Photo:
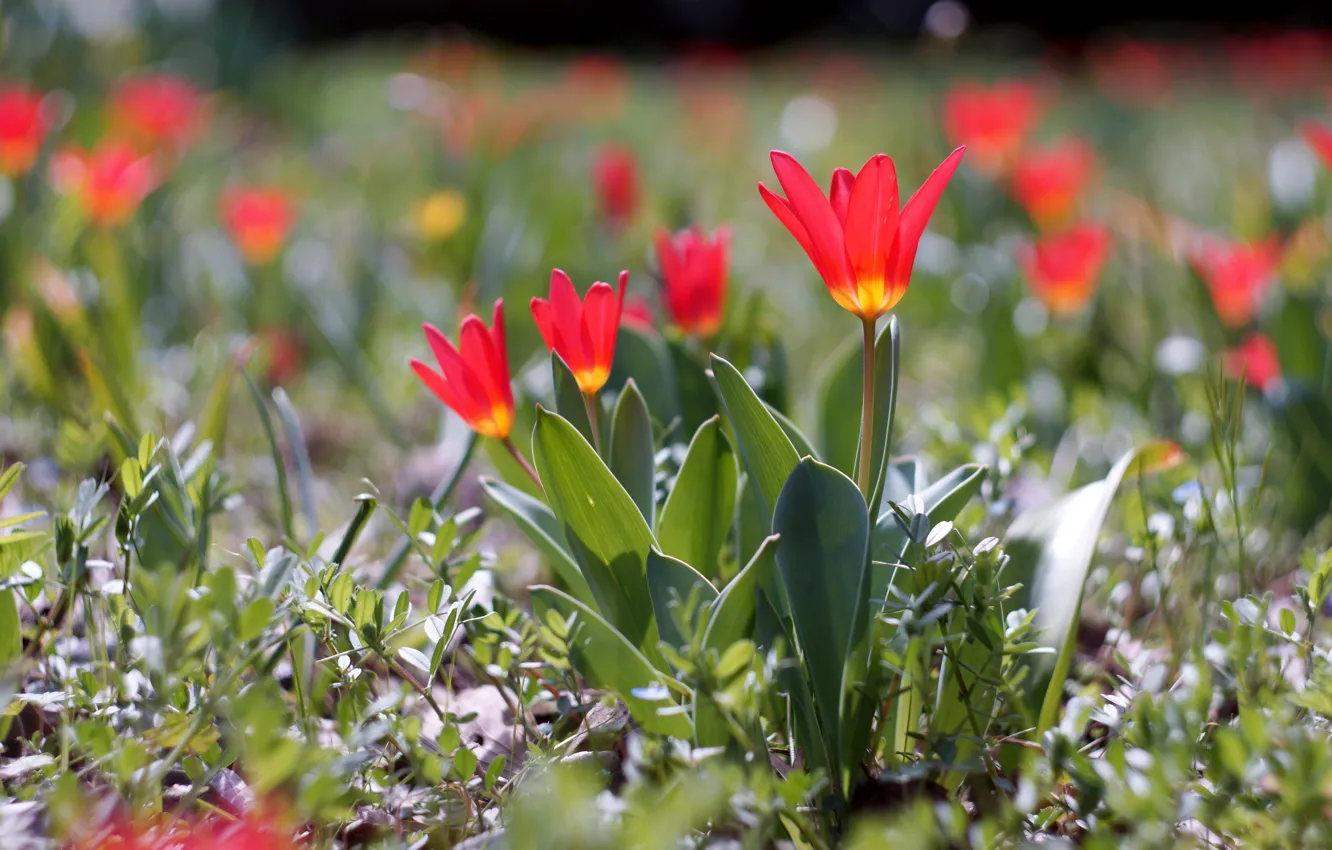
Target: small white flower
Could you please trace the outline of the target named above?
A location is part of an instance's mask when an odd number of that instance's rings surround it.
[[[979,556],[989,552],[997,548],[1000,542],[998,538],[992,536],[984,539],[974,547],[974,555]]]
[[[954,528],[954,524],[950,521],[944,521],[935,525],[931,530],[926,540],[926,548],[932,548],[943,542],[952,532]]]

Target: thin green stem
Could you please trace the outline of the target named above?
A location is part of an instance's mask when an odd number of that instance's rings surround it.
[[[863,318],[862,322],[864,346],[862,376],[863,380],[862,393],[863,402],[862,407],[860,449],[858,468],[858,485],[868,504],[870,498],[873,432],[874,390],[875,385],[874,366],[874,341],[875,319]]]
[[[599,415],[600,411],[599,396],[595,393],[584,393],[584,400],[593,440],[593,445],[598,454],[602,454],[602,446],[600,432]]]
[[[509,452],[540,490],[544,493],[544,488],[536,471],[516,447],[511,438],[506,436],[502,439],[502,443],[508,452]]]

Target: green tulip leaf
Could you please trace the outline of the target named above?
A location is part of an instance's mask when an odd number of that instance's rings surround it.
[[[681,432],[685,434],[694,433],[706,421],[720,412],[706,369],[690,351],[683,340],[669,339],[666,344],[670,361],[672,365],[678,398],[681,421]]]
[[[724,359],[714,354],[711,358],[713,382],[734,432],[750,483],[758,500],[765,527],[770,527],[772,511],[789,475],[799,462],[799,456],[791,441],[737,369]]]
[[[622,323],[619,332],[611,375],[606,385],[607,389],[620,390],[631,378],[636,384],[654,418],[663,426],[668,425],[679,415],[675,389],[676,381],[670,355],[661,336],[654,331]]]
[[[480,483],[487,497],[511,518],[544,555],[551,568],[574,596],[588,604],[595,604],[595,599],[578,565],[564,540],[559,521],[547,505],[505,482],[481,476]]]
[[[596,601],[598,612],[649,657],[654,657],[656,633],[652,623],[652,609],[646,586],[646,557],[656,541],[637,506],[591,446],[565,418],[540,408],[534,439],[534,460],[551,508],[560,523],[563,535]]]
[[[1020,514],[1008,530],[1003,547],[1010,557],[1007,575],[1023,586],[1015,605],[1036,611],[1035,623],[1043,641],[1058,655],[1024,655],[1032,673],[1026,679],[1036,688],[1043,681],[1048,683],[1034,735],[1035,740],[1055,724],[1065,679],[1072,664],[1074,637],[1080,616],[1084,587],[1102,526],[1121,481],[1172,466],[1180,459],[1179,449],[1172,442],[1152,442],[1125,454],[1103,479],[1081,487],[1048,506]]]
[[[717,590],[706,578],[683,561],[664,555],[654,549],[649,552],[647,563],[647,582],[660,639],[673,647],[687,646],[693,635],[695,624],[703,612],[718,596]],[[686,632],[681,626],[685,604],[692,601],[696,606],[692,612],[692,622],[685,622]]]
[[[763,540],[753,558],[723,589],[713,604],[711,616],[704,637],[704,645],[722,651],[738,640],[749,638],[754,630],[759,588],[767,583],[773,572],[779,535],[772,535]]]
[[[817,460],[819,456],[812,443],[792,420],[772,405],[765,401],[764,406],[791,442],[799,457],[813,457]]]
[[[593,436],[584,395],[578,386],[572,371],[559,355],[552,352],[551,357],[555,394],[555,409],[558,414],[572,424],[589,443],[593,443]],[[600,403],[595,406],[600,416]],[[601,426],[605,423],[599,421],[597,425]]]
[[[661,512],[657,538],[663,552],[694,566],[708,576],[716,576],[719,554],[734,517],[737,488],[737,474],[735,456],[718,417],[714,416],[699,427],[690,444],[683,463]]]
[[[841,753],[841,721],[847,705],[847,693],[861,681],[867,661],[870,614],[869,598],[869,519],[864,500],[854,481],[836,469],[808,458],[798,463],[782,490],[774,512],[773,529],[781,538],[775,557],[789,605],[796,643],[810,683],[819,724],[830,752]],[[844,784],[846,779],[839,774],[836,780]]]
[[[643,397],[634,380],[630,379],[621,391],[611,416],[611,434],[609,450],[610,467],[615,476],[630,494],[650,528],[655,522],[655,449],[651,417]]]

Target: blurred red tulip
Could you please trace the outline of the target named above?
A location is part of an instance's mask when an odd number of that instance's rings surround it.
[[[38,93],[19,85],[0,85],[0,174],[11,177],[22,175],[32,167],[38,155],[49,127],[42,104],[42,98]]]
[[[1330,45],[1326,34],[1310,31],[1291,30],[1273,33],[1265,33],[1230,39],[1227,48],[1236,84],[1264,104],[1273,97],[1286,97],[1310,90],[1328,77]]]
[[[626,296],[622,312],[622,322],[626,325],[633,325],[641,329],[656,329],[656,318],[650,303],[643,295],[636,293]]]
[[[1299,126],[1300,133],[1305,143],[1310,149],[1322,162],[1327,169],[1332,170],[1332,127],[1312,121],[1306,121]]]
[[[157,166],[150,156],[141,156],[127,144],[111,141],[101,143],[89,153],[70,147],[56,154],[52,159],[51,172],[52,181],[57,190],[73,197],[88,220],[99,226],[110,227],[121,225],[130,219],[146,196],[158,186],[160,178]]]
[[[131,824],[123,822],[104,827],[94,835],[72,841],[69,846],[74,850],[294,850],[298,845],[292,833],[281,825],[281,819],[272,813],[250,812],[237,821],[224,821],[212,818],[174,822],[169,818],[159,818]]]
[[[1050,146],[1029,149],[1021,154],[1015,165],[1012,177],[1012,190],[1016,199],[1038,227],[1045,229],[1053,228],[1067,223],[1074,217],[1078,205],[1095,173],[1095,155],[1090,145],[1080,139],[1066,138]]]
[[[447,406],[463,419],[469,427],[480,435],[503,440],[507,438],[513,425],[514,407],[505,336],[501,299],[495,302],[492,327],[488,330],[482,320],[474,314],[468,315],[461,324],[458,349],[437,329],[428,323],[422,326],[442,374],[414,357],[410,362],[419,379]]]
[[[705,339],[715,335],[721,324],[727,289],[727,260],[730,232],[727,228],[718,229],[710,238],[697,226],[672,235],[662,228],[656,235],[656,244],[667,308],[674,323],[688,334]]]
[[[569,100],[574,112],[584,120],[610,120],[621,112],[628,97],[630,82],[627,72],[619,61],[604,55],[585,55],[572,62],[566,72],[565,85]]]
[[[1033,293],[1055,315],[1068,315],[1082,311],[1094,294],[1098,280],[1111,248],[1111,236],[1106,226],[1094,223],[1084,223],[1058,234],[1044,237],[1021,249],[1018,256],[1019,264]]]
[[[203,129],[205,122],[204,99],[196,88],[186,81],[167,74],[153,74],[133,78],[123,83],[112,93],[108,107],[112,126],[145,150],[178,152],[195,139]]]
[[[636,212],[639,196],[639,180],[637,163],[633,152],[625,146],[614,143],[608,143],[601,146],[595,154],[592,169],[592,176],[602,218],[609,224],[616,227],[626,225]]]
[[[1277,348],[1272,339],[1264,334],[1255,332],[1248,335],[1241,345],[1224,353],[1223,364],[1228,375],[1237,380],[1243,379],[1246,383],[1257,388],[1261,391],[1266,391],[1281,380],[1282,375]]]
[[[1152,42],[1137,40],[1126,40],[1094,52],[1091,60],[1092,72],[1100,89],[1112,99],[1129,106],[1155,106],[1169,98],[1171,83],[1171,72],[1163,46]]]
[[[269,386],[289,386],[300,374],[303,368],[304,348],[300,335],[293,329],[279,326],[271,326],[260,330],[259,335],[265,347],[267,356],[265,376]]]
[[[551,276],[549,299],[533,298],[530,302],[534,320],[548,348],[561,357],[571,370],[580,389],[586,395],[592,395],[603,387],[610,375],[629,271],[622,271],[619,276],[618,293],[607,283],[595,282],[581,302],[570,278],[562,270],[554,269]]]
[[[962,157],[965,147],[953,151],[900,210],[897,177],[893,160],[883,153],[873,156],[854,177],[845,167],[834,170],[829,199],[795,158],[781,151],[771,151],[772,166],[787,197],[776,196],[760,182],[759,192],[772,211],[805,250],[836,303],[868,322],[894,308],[907,290],[919,241],[938,201]]]
[[[952,145],[965,145],[971,150],[973,165],[991,177],[1005,172],[1043,112],[1040,95],[1032,82],[1010,81],[988,86],[972,82],[959,83],[945,95],[943,107],[943,123],[945,135]]]
[[[256,187],[234,187],[225,191],[220,198],[220,214],[224,227],[247,263],[257,266],[269,263],[277,256],[286,240],[296,216],[296,204],[290,195],[281,189]]]
[[[1217,314],[1223,323],[1231,327],[1245,325],[1254,318],[1263,295],[1273,280],[1279,259],[1280,245],[1274,238],[1248,244],[1239,243],[1231,244],[1216,240],[1205,240],[1191,252],[1190,262],[1208,287]]]

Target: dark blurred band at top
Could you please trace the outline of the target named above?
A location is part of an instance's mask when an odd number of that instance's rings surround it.
[[[608,47],[658,50],[705,44],[739,48],[758,47],[810,36],[857,41],[914,37],[924,32],[955,29],[1016,30],[1040,37],[1058,39],[1094,36],[1109,30],[1150,30],[1158,34],[1186,37],[1255,27],[1302,29],[1332,27],[1332,2],[1199,3],[1176,0],[1120,0],[1114,3],[1040,3],[1011,0],[693,0],[359,0],[233,0],[249,3],[258,15],[278,19],[290,36],[303,41],[339,40],[374,33],[458,29],[506,42],[539,47]]]

